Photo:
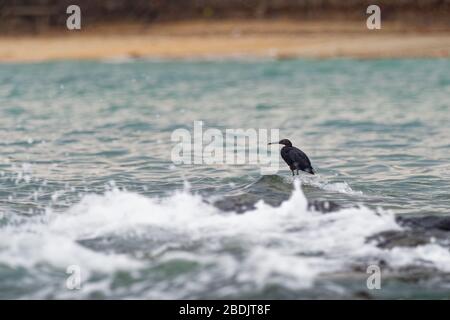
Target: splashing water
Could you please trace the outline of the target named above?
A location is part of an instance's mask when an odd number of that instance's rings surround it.
[[[321,275],[350,271],[370,261],[384,260],[394,268],[427,262],[436,268],[448,271],[449,252],[436,244],[408,249],[384,250],[367,241],[368,237],[384,231],[401,229],[391,213],[371,210],[365,207],[344,209],[325,214],[307,209],[307,201],[300,187],[300,183],[297,179],[291,198],[278,207],[271,207],[260,200],[255,209],[244,214],[226,213],[207,203],[200,196],[182,190],[166,198],[149,198],[138,194],[115,189],[102,195],[87,195],[78,203],[63,212],[46,211],[44,215],[20,224],[2,228],[0,234],[0,263],[11,268],[18,267],[62,273],[68,265],[79,265],[83,271],[86,289],[73,294],[61,288],[49,296],[66,297],[73,295],[89,297],[99,290],[105,296],[186,298],[210,295],[217,297],[238,296],[246,292],[261,292],[272,286],[280,286],[294,291],[311,288]],[[118,284],[108,276],[100,289],[96,279],[114,273],[117,278],[124,271],[130,279]],[[21,297],[40,297],[48,289],[42,289]],[[161,274],[169,273],[161,280]],[[120,241],[123,247],[117,246]]]

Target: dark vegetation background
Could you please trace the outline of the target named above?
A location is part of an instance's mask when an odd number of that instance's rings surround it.
[[[274,19],[285,18],[314,20],[319,19],[359,19],[366,16],[365,10],[369,4],[376,4],[381,7],[383,21],[397,21],[411,24],[428,26],[435,23],[450,25],[450,0],[96,0],[0,0],[0,33],[37,33],[57,27],[64,26],[67,18],[66,9],[70,4],[76,4],[81,7],[83,25],[119,23],[137,23],[150,24],[159,22],[195,19]]]

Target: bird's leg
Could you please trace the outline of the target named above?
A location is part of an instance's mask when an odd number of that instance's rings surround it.
[[[299,175],[299,170],[297,168],[297,175]]]
[[[295,176],[294,170],[292,170],[292,176]]]

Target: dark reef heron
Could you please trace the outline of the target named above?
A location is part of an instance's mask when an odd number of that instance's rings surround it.
[[[272,142],[267,145],[276,144],[280,144],[284,145],[280,152],[283,159],[288,165],[291,171],[293,176],[296,174],[294,172],[295,170],[298,176],[300,170],[314,175],[315,173],[313,168],[309,159],[305,153],[299,149],[293,146],[290,140],[286,139],[283,139],[278,142]]]

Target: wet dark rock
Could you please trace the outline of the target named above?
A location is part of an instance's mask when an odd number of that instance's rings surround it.
[[[410,217],[400,216],[396,219],[399,224],[403,226],[410,227],[414,229],[438,230],[445,231],[450,231],[450,216],[431,215],[433,216]]]
[[[215,206],[223,211],[233,211],[237,213],[245,213],[246,211],[250,211],[256,209],[255,205],[258,200],[252,197],[244,196],[238,196],[234,197],[229,197],[219,200],[214,203]]]
[[[369,241],[375,241],[378,247],[387,249],[391,249],[394,247],[413,247],[426,244],[430,242],[430,237],[423,233],[412,230],[406,231],[389,231],[383,232],[367,239]]]
[[[405,229],[400,231],[386,231],[369,238],[368,241],[376,241],[379,247],[388,249],[396,247],[414,247],[430,243],[432,239],[442,245],[449,245],[450,235],[450,216],[444,216],[435,215],[431,216],[410,217],[406,216],[397,216],[396,221]]]
[[[312,201],[308,201],[308,209],[318,211],[324,213],[334,212],[340,210],[342,207],[336,203],[335,202],[319,200],[314,200]]]
[[[215,206],[224,211],[231,211],[239,213],[243,213],[256,209],[255,204],[262,199],[265,203],[275,207],[280,206],[283,202],[288,200],[292,194],[293,188],[292,182],[286,182],[284,178],[276,175],[265,175],[244,189],[244,193],[236,195],[230,195],[218,200],[213,203]],[[325,213],[332,212],[342,209],[340,205],[332,201],[317,199],[308,199],[308,209]]]
[[[214,202],[214,205],[223,211],[233,211],[239,213],[244,213],[256,209],[255,204],[260,200],[258,197],[251,195],[247,194],[245,195],[233,196],[229,196]],[[333,202],[322,200],[313,200],[308,202],[308,210],[313,210],[325,213],[337,211],[342,207]],[[264,202],[275,207],[280,206],[281,202],[276,199],[264,199]]]

